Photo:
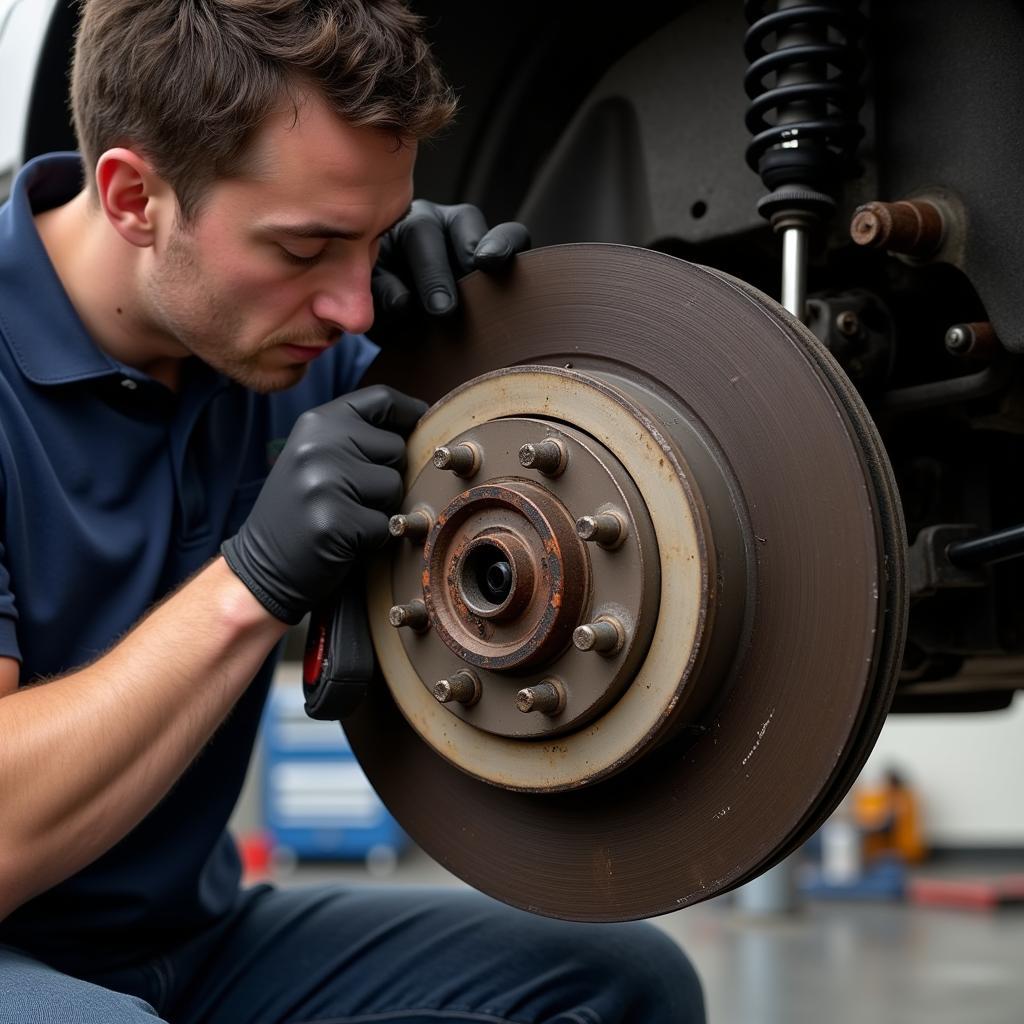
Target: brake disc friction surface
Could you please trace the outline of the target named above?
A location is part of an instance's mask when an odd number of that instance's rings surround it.
[[[721,276],[651,251],[586,244],[541,250],[520,257],[507,279],[473,275],[460,284],[464,315],[414,351],[383,352],[372,376],[438,402],[410,443],[409,494],[429,481],[431,448],[492,421],[549,419],[594,448],[608,446],[636,484],[657,534],[661,579],[651,651],[661,645],[667,655],[605,698],[595,697],[568,731],[515,736],[504,721],[474,729],[472,705],[457,715],[437,704],[416,675],[418,641],[387,626],[388,603],[414,598],[395,552],[374,576],[370,606],[376,645],[390,688],[380,685],[346,728],[354,751],[389,809],[416,840],[454,873],[495,898],[544,914],[582,920],[620,920],[667,912],[725,891],[773,863],[821,821],[841,796],[881,725],[876,706],[887,704],[904,623],[901,537],[894,493],[870,467],[879,457],[869,419],[812,338],[769,301]],[[511,405],[464,400],[490,383],[467,381],[518,364],[511,378],[536,384],[578,375],[581,394],[589,381],[650,415],[651,431],[669,433],[680,459],[672,468],[693,506],[697,541],[672,544],[655,494],[644,494],[642,436],[619,436],[582,407],[575,423],[571,388],[551,408],[528,388]],[[703,666],[689,656],[683,611],[671,588],[695,553],[705,575],[682,591],[703,609],[695,636],[715,653]],[[453,495],[490,483],[485,458],[480,476],[453,485]],[[642,687],[652,681],[662,688],[663,706],[653,709]],[[670,658],[674,624],[684,657]],[[499,479],[515,481],[508,462],[507,444]],[[701,518],[711,545],[700,550]],[[559,499],[566,507],[581,499],[565,492]],[[701,693],[686,712],[686,695]]]

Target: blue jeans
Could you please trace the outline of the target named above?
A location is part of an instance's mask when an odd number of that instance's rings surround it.
[[[587,925],[540,919],[470,891],[403,888],[339,888],[334,886],[283,890],[261,887],[246,891],[229,919],[167,954],[128,969],[76,979],[8,947],[0,947],[0,1024],[260,1024],[436,1024],[449,1021],[482,1024],[681,1024],[705,1021],[701,987],[693,967],[673,942],[648,924]]]

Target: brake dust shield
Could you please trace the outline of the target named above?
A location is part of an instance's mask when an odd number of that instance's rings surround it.
[[[424,340],[382,353],[370,377],[436,402],[410,438],[406,499],[393,541],[369,575],[371,632],[384,678],[345,727],[352,749],[384,802],[409,834],[444,866],[479,890],[522,909],[573,920],[625,920],[665,913],[727,891],[767,869],[803,842],[840,801],[871,749],[890,702],[905,631],[904,537],[898,499],[881,443],[853,388],[820,344],[770,299],[735,279],[652,251],[591,244],[541,249],[519,257],[507,277],[472,275],[460,284],[463,314]]]

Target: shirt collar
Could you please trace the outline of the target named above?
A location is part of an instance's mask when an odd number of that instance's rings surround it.
[[[61,205],[77,195],[83,184],[82,160],[76,153],[56,153],[39,157],[27,163],[16,177],[9,200],[0,209],[0,331],[24,375],[36,385],[58,385],[114,375],[139,379],[143,375],[111,358],[96,345],[75,310],[51,262],[34,223],[33,214]]]

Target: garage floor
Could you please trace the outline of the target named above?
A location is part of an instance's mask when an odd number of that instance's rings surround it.
[[[771,922],[742,920],[726,905],[699,908],[664,919],[663,926],[688,950],[704,981],[711,1022],[747,1022],[751,1024],[802,1024],[806,1022],[912,1024],[1020,1024],[1024,1019],[1024,911],[987,914],[942,911],[883,905],[818,904],[809,905],[795,919]]]
[[[655,921],[687,950],[704,982],[710,1024],[1024,1024],[1024,906],[994,912],[950,911],[878,904],[808,904],[796,917],[774,920],[742,918],[728,896]],[[416,850],[404,857],[387,879],[395,884],[462,885],[424,854]],[[349,885],[375,881],[361,866],[305,866],[278,874],[281,885],[336,880]]]

